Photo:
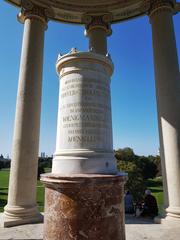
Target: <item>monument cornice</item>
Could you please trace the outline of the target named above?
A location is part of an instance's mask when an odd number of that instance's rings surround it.
[[[114,66],[112,60],[108,57],[110,56],[103,56],[103,55],[92,52],[83,52],[73,51],[71,50],[70,52],[64,55],[63,56],[59,55],[56,63],[56,71],[59,76],[60,73],[61,77],[65,75],[67,74],[63,71],[62,73],[61,71],[64,66],[64,64],[66,65],[75,61],[81,60],[82,62],[82,59],[91,63],[92,62],[95,60],[97,63],[101,63],[109,73],[111,75],[112,75],[114,68]],[[80,69],[78,69],[77,67],[72,70],[71,71],[73,72]],[[86,70],[90,70],[90,68],[86,68]],[[95,70],[98,71],[98,70],[99,69]]]

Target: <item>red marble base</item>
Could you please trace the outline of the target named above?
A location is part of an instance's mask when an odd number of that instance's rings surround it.
[[[123,200],[124,194],[124,185],[126,177],[122,174],[112,175],[85,175],[59,176],[51,174],[42,175],[41,178],[45,185],[45,205],[44,228],[44,240],[87,240],[85,239],[94,240],[125,240],[124,206]]]

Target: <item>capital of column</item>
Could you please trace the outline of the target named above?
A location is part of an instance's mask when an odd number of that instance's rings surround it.
[[[87,15],[83,16],[83,22],[84,20],[86,30],[85,31],[85,36],[89,36],[88,35],[91,30],[99,28],[105,30],[108,37],[109,36],[113,33],[112,32],[110,25],[110,22],[112,18],[113,17],[109,14],[105,14],[103,15],[99,15],[95,16]]]
[[[48,19],[48,9],[44,8],[41,7],[36,5],[29,0],[22,0],[22,6],[21,11],[18,15],[18,20],[22,23],[24,23],[26,19],[37,19],[44,23],[46,27]]]
[[[149,8],[148,13],[149,17],[151,17],[157,14],[158,14],[163,11],[163,12],[166,11],[172,12],[174,8],[175,1],[173,0],[148,0]]]

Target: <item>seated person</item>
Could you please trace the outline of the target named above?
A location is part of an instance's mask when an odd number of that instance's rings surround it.
[[[125,213],[134,213],[134,211],[133,198],[129,191],[127,191],[124,198],[125,206]]]
[[[154,217],[158,215],[158,208],[156,198],[152,195],[150,190],[146,190],[145,192],[144,205],[143,210],[141,214],[141,216],[147,216]]]

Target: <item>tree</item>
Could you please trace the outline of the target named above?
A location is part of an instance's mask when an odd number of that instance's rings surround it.
[[[2,161],[0,161],[0,168],[1,170],[4,166],[4,162]]]
[[[122,148],[124,149],[119,149],[115,152],[115,156],[117,159],[117,164],[119,171],[123,171],[128,173],[128,179],[125,185],[125,189],[130,191],[131,192],[133,196],[135,201],[137,202],[141,201],[144,195],[144,192],[146,188],[147,180],[147,179],[156,177],[160,167],[160,158],[152,156],[147,156],[149,157],[135,155],[133,149],[129,148]]]
[[[152,179],[156,177],[158,170],[156,164],[151,160],[147,157],[141,156],[143,157],[139,157],[136,159],[136,163],[138,170],[139,171],[140,171],[142,175],[144,180],[146,180],[150,178],[152,178]]]
[[[40,179],[40,175],[44,173],[45,173],[45,171],[43,165],[39,164],[38,166],[38,170],[37,179],[39,180]]]
[[[142,201],[145,189],[146,189],[146,185],[144,180],[143,179],[141,172],[140,173],[135,163],[131,162],[118,160],[118,162],[117,166],[119,170],[124,172],[128,173],[128,177],[127,181],[125,185],[125,190],[129,190],[133,196],[133,198],[136,203]]]
[[[133,151],[134,150],[128,147],[125,148],[121,149],[119,149],[116,151],[115,152],[115,156],[118,160],[127,161],[131,161],[135,160],[136,157]]]
[[[150,156],[147,157],[155,164],[157,168],[157,172],[156,177],[161,176],[162,176],[161,161],[161,159],[159,155],[155,156],[150,155]]]

